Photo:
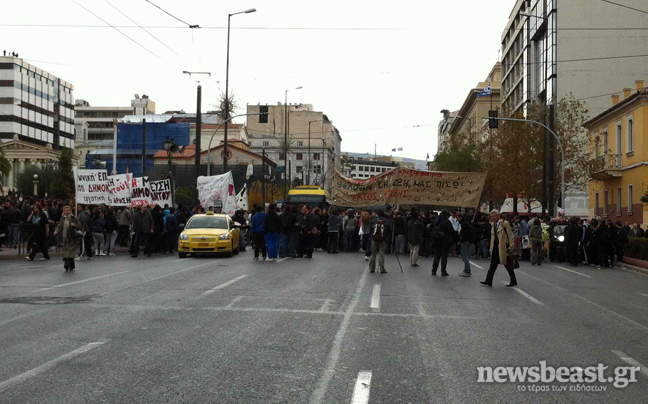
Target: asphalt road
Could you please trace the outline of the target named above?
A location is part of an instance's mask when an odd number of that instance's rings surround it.
[[[362,254],[316,254],[312,260],[288,259],[277,263],[254,261],[249,251],[233,258],[178,258],[172,255],[133,259],[127,256],[103,257],[77,262],[77,272],[65,273],[59,260],[40,262],[4,261],[0,263],[0,403],[367,403],[611,402],[646,403],[648,395],[648,368],[642,367],[633,384],[616,389],[611,382],[588,384],[607,388],[603,392],[531,391],[533,382],[479,383],[478,366],[536,366],[543,360],[550,366],[589,367],[601,363],[609,367],[606,375],[613,375],[614,367],[648,363],[648,276],[626,271],[562,266],[572,272],[550,264],[535,268],[523,262],[518,275],[519,288],[506,288],[506,270],[499,269],[492,289],[478,285],[487,271],[473,266],[474,277],[458,278],[462,263],[451,257],[448,278],[430,276],[431,259],[422,259],[420,268],[405,266],[402,274],[393,255],[387,257],[388,274],[369,274]],[[540,388],[579,386],[579,383],[534,383]],[[487,269],[487,261],[474,262]]]

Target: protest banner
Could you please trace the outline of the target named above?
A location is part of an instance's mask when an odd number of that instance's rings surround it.
[[[134,207],[152,203],[152,197],[148,177],[138,177],[132,179],[131,184],[131,205]]]
[[[207,210],[209,206],[215,206],[217,201],[221,201],[222,205],[222,213],[233,214],[236,209],[236,197],[234,191],[233,175],[229,172],[221,175],[209,176],[200,176],[197,180],[198,198],[202,206]]]
[[[73,169],[75,184],[76,201],[80,204],[107,204],[109,201],[109,195],[107,173],[105,169]]]
[[[132,174],[120,174],[108,176],[109,206],[131,206],[131,192],[130,185]]]
[[[424,171],[401,168],[396,168],[369,179],[358,180],[348,178],[336,171],[332,188],[332,200],[331,204],[346,207],[366,207],[390,204],[412,204],[459,207],[476,207],[480,200],[486,178],[486,173]]]
[[[171,207],[173,206],[172,198],[171,179],[165,179],[163,180],[155,181],[151,181],[149,184],[151,192],[152,206],[159,205],[162,209],[166,206]]]
[[[237,209],[246,210],[248,210],[248,195],[247,186],[245,183],[242,188],[238,194],[236,195],[236,199]]]

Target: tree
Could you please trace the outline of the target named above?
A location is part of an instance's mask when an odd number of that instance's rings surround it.
[[[50,194],[57,198],[71,198],[74,194],[74,180],[72,172],[73,168],[72,164],[73,150],[65,148],[61,152],[59,159],[58,168],[50,173],[49,190],[49,194]]]
[[[4,155],[4,149],[0,148],[0,177],[3,176],[9,176],[10,173],[12,168],[10,163],[8,160]],[[4,190],[2,181],[0,181],[0,193],[4,193]]]
[[[512,122],[500,121],[498,130],[493,132],[492,142],[493,154],[487,167],[489,173],[487,184],[492,190],[491,198],[497,201],[502,200],[506,193],[513,193],[516,200],[518,194],[523,194],[527,203],[542,198],[543,142],[545,131],[542,126],[528,122]],[[571,96],[558,101],[554,130],[562,143],[565,154],[565,176],[566,190],[579,190],[584,188],[588,179],[589,160],[587,144],[588,140],[586,131],[582,125],[587,120],[588,112],[584,104]],[[545,104],[533,104],[529,106],[527,119],[540,122],[547,122],[548,108]],[[555,143],[554,187],[556,192],[560,185],[561,160],[559,146]],[[518,114],[511,117],[522,119],[522,115]],[[514,199],[514,209],[518,206]],[[548,201],[552,204],[556,201]]]
[[[475,136],[471,133],[453,136],[450,140],[449,147],[436,155],[434,161],[435,168],[440,171],[457,172],[479,172],[483,170],[485,163],[484,159],[479,153],[480,148],[475,140]]]
[[[185,207],[189,207],[194,205],[195,197],[195,189],[192,187],[181,187],[176,190],[175,195],[175,201],[177,205],[181,205]]]

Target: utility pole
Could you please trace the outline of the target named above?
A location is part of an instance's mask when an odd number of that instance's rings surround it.
[[[202,95],[202,88],[198,80],[197,91],[196,123],[196,134],[194,142],[195,145],[194,176],[196,179],[195,193],[196,195],[196,202],[199,203],[198,194],[197,183],[197,179],[201,174],[200,170],[201,156],[201,137],[202,115],[201,111]],[[195,74],[212,76],[210,72],[195,72],[183,71],[184,74],[188,74],[190,77]]]
[[[265,148],[263,148],[262,153],[262,180],[263,190],[262,195],[263,201],[263,205],[265,208],[266,200],[266,166],[265,164],[266,152]]]
[[[143,178],[146,174],[146,119],[143,119],[142,122],[142,176]]]
[[[552,215],[557,218],[557,205],[555,199],[555,172],[554,149],[554,138],[550,136],[549,141],[549,156],[548,169],[548,200],[550,204]],[[553,132],[555,132],[555,119],[554,114],[555,112],[553,102],[549,106],[549,129]]]

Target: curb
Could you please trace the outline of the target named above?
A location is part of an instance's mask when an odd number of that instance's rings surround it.
[[[648,270],[647,268],[639,267],[634,265],[630,265],[630,264],[624,262],[624,267],[623,269],[627,271],[638,273],[645,275],[648,275]]]

